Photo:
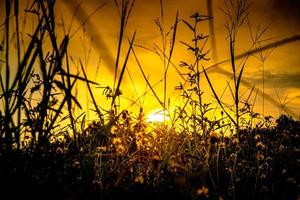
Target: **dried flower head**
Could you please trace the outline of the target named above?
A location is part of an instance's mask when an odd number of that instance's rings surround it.
[[[260,150],[265,149],[265,145],[261,142],[257,142],[256,145],[257,148],[260,149]]]
[[[142,175],[139,175],[135,177],[134,182],[139,184],[143,184],[144,183],[144,179]]]
[[[203,186],[201,188],[197,189],[196,194],[198,195],[196,196],[209,197],[209,189],[207,187]]]

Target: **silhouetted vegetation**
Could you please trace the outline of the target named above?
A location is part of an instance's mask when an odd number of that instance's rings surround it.
[[[66,33],[62,39],[58,38],[54,5],[55,1],[34,1],[28,10],[22,11],[35,16],[38,22],[35,27],[33,33],[28,33],[29,41],[27,45],[22,43],[19,27],[19,0],[5,0],[6,18],[3,25],[4,39],[1,45],[0,90],[1,109],[0,116],[0,199],[28,199],[143,199],[262,199],[291,200],[299,198],[300,130],[300,122],[287,115],[282,115],[277,119],[254,112],[254,85],[246,95],[241,95],[240,88],[247,59],[253,51],[252,47],[244,57],[241,65],[236,65],[235,42],[238,28],[243,24],[247,17],[248,1],[238,0],[223,10],[229,19],[227,26],[229,36],[230,60],[232,71],[232,83],[228,83],[235,104],[231,105],[222,101],[222,97],[216,92],[207,70],[203,67],[209,58],[209,50],[204,49],[209,36],[198,32],[198,25],[212,17],[195,13],[188,19],[180,19],[178,13],[172,26],[168,31],[163,23],[163,1],[161,1],[161,18],[156,20],[162,39],[162,47],[156,47],[156,52],[163,62],[164,99],[161,101],[146,76],[136,53],[134,44],[136,33],[129,39],[124,36],[125,29],[134,5],[134,1],[124,0],[115,2],[120,14],[120,27],[113,87],[106,86],[103,93],[110,103],[110,108],[106,110],[99,106],[91,87],[98,86],[97,82],[90,80],[86,73],[84,63],[79,59],[80,72],[73,74],[71,69],[74,62],[68,52],[68,46],[72,33]],[[117,99],[121,94],[120,89],[130,55],[134,57],[142,73],[146,83],[162,108],[165,116],[170,116],[170,123],[164,122],[159,123],[147,122],[143,108],[136,112],[120,109]],[[180,74],[185,81],[175,88],[181,92],[181,102],[171,114],[167,104],[166,86],[169,67],[175,67],[178,71],[185,70],[186,74]],[[181,23],[191,32],[191,40],[179,42],[193,55],[194,61],[181,61],[178,68],[171,61],[176,38],[177,23]],[[92,101],[92,109],[97,114],[98,120],[87,123],[85,114],[75,115],[74,108],[82,108],[74,92],[76,82],[84,82]],[[201,77],[205,78],[220,109],[216,111],[210,103],[204,102],[202,87],[200,81]],[[121,66],[122,43],[128,39],[128,47]],[[212,120],[207,117],[209,112],[220,112],[220,117]],[[252,43],[258,42],[261,37],[256,37]],[[17,69],[14,74],[11,69]]]

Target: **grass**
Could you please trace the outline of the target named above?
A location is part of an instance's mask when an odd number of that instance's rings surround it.
[[[135,49],[142,46],[135,45],[136,31],[130,39],[126,37],[126,27],[136,1],[123,0],[114,2],[120,14],[120,29],[114,69],[113,86],[104,87],[89,79],[86,69],[88,55],[84,56],[85,62],[78,61],[81,70],[74,74],[71,69],[76,63],[69,54],[68,46],[76,32],[83,27],[88,18],[71,34],[71,26],[60,40],[56,26],[55,1],[34,1],[30,8],[25,11],[37,19],[33,33],[29,33],[29,41],[26,45],[20,42],[19,23],[19,0],[12,1],[6,0],[6,15],[3,32],[3,48],[1,52],[0,98],[1,102],[0,123],[0,198],[15,199],[19,198],[42,199],[119,199],[123,198],[144,199],[281,199],[291,200],[299,198],[299,140],[300,122],[287,115],[282,115],[277,119],[254,112],[255,96],[255,86],[248,91],[242,91],[244,68],[250,55],[272,47],[298,40],[297,36],[254,49],[265,29],[252,36],[253,45],[245,55],[235,55],[237,31],[247,18],[248,2],[240,0],[226,2],[225,16],[229,17],[227,26],[230,51],[231,79],[226,83],[234,102],[232,106],[222,100],[222,95],[218,95],[208,73],[209,68],[203,67],[209,59],[209,52],[205,46],[210,37],[199,32],[198,25],[204,21],[211,20],[211,16],[195,13],[188,19],[180,19],[180,14],[176,14],[174,23],[167,32],[164,22],[164,1],[160,1],[160,19],[155,20],[161,35],[162,47],[155,45],[154,52],[160,57],[163,67],[163,77],[158,83],[163,82],[163,100],[159,99],[158,92],[147,77]],[[148,123],[142,106],[137,113],[129,109],[122,109],[118,99],[121,95],[120,89],[131,57],[136,61],[148,88],[137,100],[132,99],[132,105],[151,92],[162,107],[165,115],[170,112],[170,123]],[[74,110],[82,108],[77,98],[75,88],[77,82],[83,82],[92,101],[93,109],[97,115],[97,120],[87,123],[85,112],[77,116]],[[183,79],[176,88],[180,93],[180,101],[172,114],[167,105],[168,69],[173,66]],[[187,52],[193,56],[193,60],[180,61],[179,68],[172,62],[173,52],[177,43],[187,48]],[[205,102],[201,79],[203,74],[220,109],[214,108],[212,104]],[[103,109],[92,90],[94,86],[103,89],[111,108]],[[177,33],[180,22],[191,32],[191,40],[177,42]],[[127,39],[129,44],[121,68],[122,47]],[[209,119],[209,114],[219,112],[221,117]],[[89,17],[106,5],[102,4]],[[12,51],[12,43],[16,43],[16,51]],[[18,62],[9,62],[13,56]],[[46,40],[50,44],[45,48]],[[241,63],[237,64],[238,59],[242,59]],[[12,68],[17,69],[14,75]]]

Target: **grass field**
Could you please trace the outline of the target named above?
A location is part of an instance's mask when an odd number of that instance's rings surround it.
[[[249,2],[245,0],[228,1],[222,10],[228,19],[225,26],[228,35],[226,41],[230,50],[228,61],[231,72],[225,87],[229,88],[230,103],[224,101],[223,96],[218,93],[205,62],[210,59],[211,53],[205,46],[211,37],[200,32],[199,24],[212,20],[212,16],[192,12],[190,18],[182,20],[177,12],[171,27],[165,27],[163,0],[159,1],[161,15],[154,21],[161,36],[162,46],[157,48],[157,54],[162,62],[163,74],[161,74],[162,91],[158,91],[150,81],[140,62],[136,43],[136,31],[128,38],[125,30],[135,3],[131,0],[114,1],[120,15],[120,22],[116,52],[113,69],[113,84],[104,87],[87,74],[86,55],[76,61],[69,53],[69,47],[75,34],[83,28],[93,13],[73,32],[63,24],[63,37],[57,37],[62,33],[57,26],[58,18],[55,13],[55,1],[32,1],[28,8],[21,9],[19,0],[5,0],[5,20],[1,26],[0,72],[0,199],[132,199],[212,199],[221,200],[258,199],[293,200],[299,199],[300,131],[300,122],[293,115],[283,114],[276,119],[263,113],[255,112],[255,103],[257,95],[262,94],[269,102],[275,99],[258,91],[252,83],[247,91],[242,86],[250,86],[244,78],[249,57],[280,45],[299,40],[299,36],[288,37],[257,49],[255,45],[261,42],[261,37],[268,28],[262,29],[252,36],[253,45],[248,52],[241,55],[236,54],[238,32],[241,26],[247,24],[248,16]],[[122,86],[130,58],[135,59],[148,91],[160,106],[160,110],[150,115],[141,107],[137,109],[125,108],[121,105]],[[176,69],[184,81],[179,82],[175,89],[180,94],[175,106],[171,110],[167,89],[170,81],[168,75],[170,68]],[[96,120],[87,120],[87,113],[79,101],[77,83],[84,84],[90,112],[95,114]],[[177,65],[172,62],[175,45],[184,45],[191,57],[183,60]],[[184,41],[177,41],[178,23],[189,30],[191,36]],[[21,32],[23,24],[32,18],[23,18],[25,12],[32,17],[33,31],[26,33]],[[99,88],[106,99],[105,103],[97,99],[94,88]],[[209,94],[202,91],[203,80],[208,86]],[[205,94],[213,97],[213,102],[206,102]],[[139,100],[131,99],[132,104],[146,97],[146,92]],[[101,10],[105,4],[101,4],[95,11]],[[288,109],[282,108],[288,114]]]

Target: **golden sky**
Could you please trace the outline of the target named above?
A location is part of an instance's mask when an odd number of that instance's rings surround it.
[[[79,58],[87,65],[88,77],[104,86],[108,85],[112,86],[113,78],[113,71],[117,51],[119,27],[120,21],[118,11],[113,0],[56,0],[56,15],[58,22],[58,27],[62,30],[61,19],[63,19],[64,25],[68,30],[75,8],[81,4],[75,15],[71,30],[71,34],[86,20],[91,13],[105,2],[105,6],[92,15],[82,28],[71,38],[69,54],[73,57],[74,61],[78,63]],[[254,85],[260,92],[255,105],[256,111],[262,113],[262,71],[264,65],[265,83],[264,89],[265,95],[265,115],[278,116],[283,111],[278,105],[287,103],[286,107],[298,117],[300,112],[300,40],[283,45],[264,51],[264,55],[269,55],[264,63],[252,55],[245,69],[244,80],[246,84],[240,89],[245,92],[249,91],[247,84]],[[250,0],[249,20],[253,34],[259,28],[260,32],[265,27],[270,26],[263,36],[264,40],[271,39],[261,44],[266,45],[300,34],[300,2],[296,0]],[[134,7],[127,25],[122,53],[122,59],[126,54],[128,47],[127,38],[131,38],[134,32],[137,31],[135,44],[153,50],[156,45],[162,47],[160,33],[153,19],[160,18],[160,0],[136,0]],[[203,61],[202,65],[207,68],[218,62],[229,59],[229,43],[225,26],[226,18],[221,10],[224,6],[224,0],[211,0],[213,15],[216,49],[211,47],[211,36],[206,46],[207,50],[211,49],[210,58],[214,52],[218,57],[213,61]],[[174,24],[177,10],[180,18],[189,21],[189,17],[196,12],[207,15],[207,0],[163,0],[164,16],[164,26],[167,31]],[[131,55],[121,88],[122,93],[121,104],[125,106],[130,104],[129,99],[135,99],[147,90],[146,84],[132,54]],[[152,86],[163,78],[163,64],[159,57],[151,51],[136,47],[135,50],[142,66]],[[178,25],[176,41],[172,62],[179,68],[180,61],[192,62],[191,56],[179,41],[190,42],[192,34],[181,21]],[[223,72],[230,72],[231,66],[225,63],[214,68],[209,74],[218,94],[222,93],[231,76]],[[168,74],[167,95],[170,99],[171,107],[180,104],[178,94],[173,88],[183,81],[174,68],[170,67]],[[249,27],[246,23],[240,30],[236,41],[237,55],[246,52],[251,47],[251,36]],[[161,108],[150,91],[138,103],[148,112]],[[212,94],[203,75],[202,82],[205,100],[209,102],[213,101]],[[86,107],[86,93],[84,85],[78,85],[80,101]],[[206,21],[199,25],[199,33],[210,34],[209,23]],[[101,89],[94,88],[94,92],[101,105],[106,101]],[[163,82],[154,87],[159,97],[163,100]],[[230,93],[227,88],[223,99],[229,103]],[[27,15],[29,23],[26,30],[30,30],[32,23]],[[1,11],[1,22],[4,22],[4,13]],[[98,73],[95,72],[100,58],[100,63]],[[270,101],[270,97],[277,101],[277,105]],[[28,1],[22,1],[25,8]],[[1,10],[4,10],[3,3],[1,1]],[[89,57],[88,63],[84,62]],[[92,45],[89,44],[92,37]],[[63,37],[62,31],[60,37]],[[90,45],[91,50],[89,55]]]

